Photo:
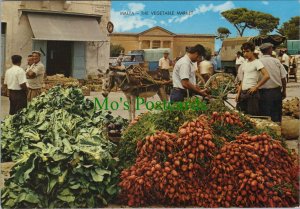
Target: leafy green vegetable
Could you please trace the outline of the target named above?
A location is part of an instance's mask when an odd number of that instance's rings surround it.
[[[93,104],[90,100],[85,100],[80,90],[75,88],[63,89],[59,87],[55,87],[31,102],[27,108],[12,116],[8,116],[1,124],[2,138],[2,159],[15,161],[15,165],[12,169],[11,176],[5,183],[5,187],[2,191],[2,206],[6,208],[93,208],[102,206],[112,200],[118,193],[119,172],[116,168],[118,159],[113,156],[117,146],[108,140],[106,126],[113,118],[109,112],[94,111]]]

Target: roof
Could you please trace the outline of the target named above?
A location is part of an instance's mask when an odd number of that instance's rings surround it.
[[[159,26],[155,26],[155,27],[150,28],[142,32],[138,33],[138,35],[142,35],[150,31],[157,29],[161,30],[171,35],[176,35],[176,34],[163,28]]]
[[[163,31],[171,36],[180,37],[216,37],[216,35],[212,34],[176,34],[159,26],[155,26],[139,33],[133,33],[123,32],[113,33],[109,35],[112,36],[140,36],[145,34],[153,30],[157,29]]]
[[[193,37],[200,37],[198,36],[203,37],[218,37],[216,35],[212,34],[176,34],[176,37],[186,37],[184,36]]]
[[[234,46],[243,44],[243,43],[248,41],[249,38],[252,38],[250,37],[238,37],[234,38],[228,38],[224,39],[223,44],[222,42],[222,47],[229,46]]]

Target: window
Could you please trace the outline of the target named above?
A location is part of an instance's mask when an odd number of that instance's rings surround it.
[[[1,34],[6,34],[6,30],[7,24],[3,22],[1,22]]]
[[[164,41],[163,44],[163,48],[170,48],[171,46],[171,41]]]
[[[152,43],[152,49],[160,48],[160,41],[158,40],[154,40]]]

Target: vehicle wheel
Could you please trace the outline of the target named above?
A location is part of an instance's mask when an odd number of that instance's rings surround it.
[[[219,73],[212,75],[209,79],[205,84],[204,87],[208,89],[211,95],[216,98],[224,100],[227,100],[227,95],[230,93],[235,93],[236,91],[236,86],[235,79],[233,75],[228,73]]]

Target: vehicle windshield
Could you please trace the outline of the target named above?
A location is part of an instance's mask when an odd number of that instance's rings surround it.
[[[123,59],[123,62],[143,62],[143,56],[141,55],[125,55]]]

